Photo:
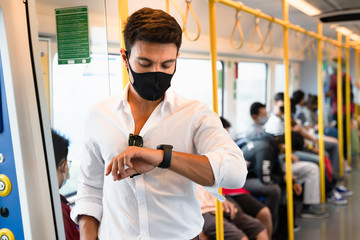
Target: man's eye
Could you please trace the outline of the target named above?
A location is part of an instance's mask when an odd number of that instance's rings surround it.
[[[164,69],[167,69],[171,67],[171,64],[165,64],[167,65],[162,65],[163,70]]]
[[[146,63],[139,63],[141,67],[146,67],[144,68],[149,67],[152,65],[150,63],[144,64]]]

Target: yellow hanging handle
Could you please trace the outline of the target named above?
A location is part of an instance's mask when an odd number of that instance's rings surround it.
[[[273,22],[271,21],[269,21],[268,29],[264,37],[261,47],[263,53],[268,54],[272,51],[273,47],[273,42],[271,33],[272,25]],[[269,40],[269,48],[266,50],[264,47],[265,43],[267,40],[268,38]],[[273,18],[274,20],[274,17]]]
[[[295,41],[297,46],[299,46],[299,56],[302,57],[304,56],[305,48],[303,44],[301,43],[300,38],[300,32],[296,31],[295,36]]]
[[[185,17],[183,13],[179,7],[174,0],[170,0],[173,6],[174,6],[181,16],[181,17],[183,21],[184,24],[185,22]],[[166,0],[166,10],[169,15],[170,13],[169,6],[168,2],[169,0]]]
[[[199,39],[201,31],[201,29],[199,21],[191,5],[192,0],[186,0],[186,8],[185,17],[183,19],[183,32],[186,38],[191,41],[195,41]],[[196,37],[192,39],[188,36],[187,29],[187,23],[189,10],[190,10],[196,22],[198,30]]]
[[[263,44],[263,40],[262,35],[259,28],[259,24],[260,20],[259,17],[255,17],[255,25],[252,33],[251,42],[251,47],[254,51],[258,52],[262,50]],[[254,46],[254,40],[255,34],[257,34],[260,40],[260,47],[256,49]]]
[[[230,41],[231,47],[237,50],[241,48],[244,44],[244,37],[242,29],[240,23],[240,19],[241,15],[240,11],[237,11],[235,15],[235,22],[231,35]],[[236,46],[235,45],[233,41],[233,40],[235,33],[236,28],[237,28],[240,34],[241,40],[240,45]]]

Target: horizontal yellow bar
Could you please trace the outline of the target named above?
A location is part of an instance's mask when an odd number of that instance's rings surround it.
[[[264,13],[257,9],[253,9],[244,5],[243,3],[239,2],[235,2],[231,0],[216,0],[214,1],[228,6],[248,13],[262,18],[275,23],[302,33],[308,35],[317,39],[320,39],[327,42],[339,47],[345,47],[344,44],[339,44],[339,42],[333,39],[329,38],[328,38],[317,33],[310,31],[307,30],[297,25],[294,25],[284,21],[284,20],[276,18],[273,17]]]

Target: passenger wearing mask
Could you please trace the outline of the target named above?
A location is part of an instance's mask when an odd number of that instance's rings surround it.
[[[70,177],[69,168],[70,161],[67,159],[69,142],[68,140],[61,136],[52,129],[52,138],[54,149],[57,176],[59,189],[64,186],[66,182]],[[70,215],[70,204],[64,196],[60,194],[62,210],[64,224],[66,240],[77,240],[80,238],[78,229],[75,223],[71,220]]]
[[[254,102],[250,107],[250,114],[253,121],[253,122],[249,127],[246,133],[246,139],[251,139],[264,137],[264,135],[267,135],[264,130],[264,126],[268,119],[267,115],[266,106],[263,104],[259,102]]]

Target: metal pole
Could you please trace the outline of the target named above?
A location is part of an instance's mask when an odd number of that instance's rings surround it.
[[[351,119],[350,110],[350,40],[348,34],[345,39],[346,39],[346,76],[345,87],[346,93],[345,97],[346,109],[346,134],[347,160],[350,166],[351,162],[351,140],[350,123]]]
[[[209,16],[210,50],[211,59],[212,73],[213,100],[213,109],[218,115],[218,93],[217,95],[218,87],[217,62],[217,58],[216,27],[216,6],[214,0],[209,0]],[[216,240],[224,240],[223,215],[223,210],[222,203],[216,200]],[[218,192],[222,193],[221,187]]]
[[[287,25],[285,24],[283,29],[284,33],[283,39],[284,57],[285,79],[284,107],[285,109],[285,141],[286,147],[285,151],[286,159],[286,181],[287,203],[288,230],[288,240],[294,240],[293,224],[294,226],[293,219],[293,195],[292,172],[292,161],[291,154],[292,156],[291,141],[291,111],[289,93],[289,31]],[[282,0],[283,12],[283,20],[288,23],[289,8],[287,0]]]
[[[317,71],[318,85],[318,120],[319,148],[319,157],[320,179],[321,202],[321,203],[325,203],[325,175],[324,152],[324,142],[323,138],[324,134],[323,111],[323,90],[322,67],[322,39],[318,39],[318,62],[317,67],[318,73]],[[322,36],[322,24],[318,23],[318,34]]]
[[[118,0],[119,19],[120,37],[119,35],[120,43],[120,47],[124,49],[125,49],[125,46],[123,34],[123,30],[124,26],[123,25],[128,17],[128,0]],[[129,78],[128,73],[126,68],[122,65],[122,83],[123,89],[125,88],[129,81]]]
[[[169,0],[166,0],[166,11],[169,15],[170,14],[169,5]]]
[[[339,149],[339,160],[340,176],[343,176],[344,153],[343,150],[343,120],[342,111],[343,113],[342,104],[343,104],[342,99],[342,52],[341,45],[338,45],[337,73],[337,121],[338,129]],[[337,34],[338,44],[342,44],[342,34],[338,31]]]
[[[358,120],[359,112],[359,106],[358,102],[359,94],[359,90],[356,83],[360,82],[359,81],[359,50],[357,49],[355,49],[355,78],[354,82],[356,87],[355,88],[355,102],[354,100],[355,106],[355,117],[356,121]]]

